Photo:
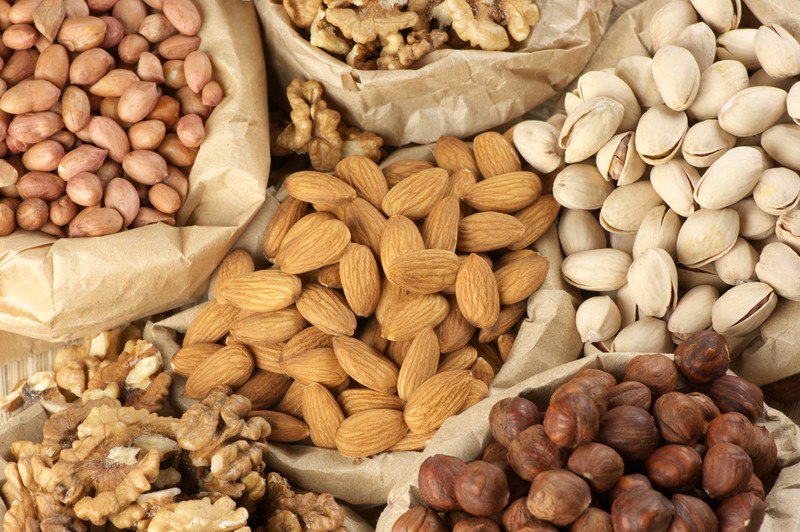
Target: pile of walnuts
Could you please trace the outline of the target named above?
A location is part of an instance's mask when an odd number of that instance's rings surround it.
[[[408,68],[434,50],[447,46],[453,48],[476,48],[499,51],[509,49],[513,42],[522,42],[529,36],[532,28],[539,21],[539,10],[534,0],[284,0],[283,4],[295,27],[306,30],[311,44],[334,55],[344,57],[348,65],[361,70],[391,70]]]

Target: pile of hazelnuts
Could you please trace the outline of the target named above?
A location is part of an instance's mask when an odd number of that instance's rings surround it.
[[[522,397],[503,399],[493,406],[489,418],[493,438],[480,459],[467,463],[453,456],[433,455],[424,461],[419,471],[419,492],[426,506],[414,507],[401,516],[393,526],[393,532],[432,531],[546,531],[565,530],[585,532],[623,531],[676,532],[757,531],[765,516],[765,486],[774,480],[777,446],[767,429],[753,425],[764,412],[762,390],[738,376],[726,375],[731,360],[723,336],[707,330],[690,337],[677,348],[674,361],[660,354],[634,356],[628,363],[623,381],[618,384],[614,376],[599,369],[585,369],[555,390],[543,415],[534,403]]]

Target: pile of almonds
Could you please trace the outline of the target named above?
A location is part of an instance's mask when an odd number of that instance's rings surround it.
[[[419,469],[419,491],[425,506],[412,508],[395,522],[393,532],[428,530],[480,531],[519,530],[554,531],[563,526],[574,532],[636,531],[758,531],[765,516],[765,488],[776,465],[777,445],[767,429],[754,425],[763,412],[763,398],[759,388],[736,376],[726,374],[730,357],[723,337],[707,330],[690,337],[677,348],[674,362],[662,355],[640,355],[630,359],[622,382],[618,383],[613,375],[597,369],[585,369],[554,391],[543,417],[534,403],[522,397],[503,399],[493,406],[488,419],[494,441],[487,446],[480,459],[467,463],[453,456],[435,455],[425,460]],[[690,388],[679,378],[679,371],[692,387],[708,393],[677,391]]]
[[[780,25],[740,28],[741,3],[675,0],[656,12],[644,38],[652,55],[621,58],[615,68],[585,73],[577,82],[577,89],[565,96],[566,115],[557,115],[546,122],[525,122],[517,126],[513,135],[518,150],[537,171],[557,173],[553,188],[556,200],[566,208],[559,220],[559,236],[566,256],[561,272],[567,282],[587,292],[602,294],[586,300],[578,311],[577,324],[587,352],[667,352],[693,332],[710,328],[726,336],[738,354],[783,298],[800,301],[800,81],[800,43]]]
[[[528,297],[541,285],[548,269],[548,259],[527,248],[550,227],[559,209],[552,196],[543,195],[539,177],[523,170],[512,144],[497,132],[479,134],[472,147],[452,137],[442,137],[435,145],[436,166],[426,161],[402,160],[382,169],[365,156],[348,156],[337,165],[335,175],[303,170],[288,177],[284,185],[289,197],[281,204],[269,225],[264,243],[265,255],[275,266],[256,272],[249,254],[236,250],[222,262],[215,287],[215,297],[192,322],[172,363],[175,373],[187,376],[185,396],[200,399],[213,387],[225,383],[250,399],[268,419],[280,441],[299,441],[309,437],[317,447],[336,448],[346,456],[368,456],[387,450],[421,449],[446,419],[487,396],[488,387],[510,352],[519,320],[525,315]]]
[[[189,192],[188,172],[205,137],[204,122],[223,96],[222,86],[212,79],[212,62],[200,48],[201,14],[192,0],[25,0],[0,4],[0,69],[0,155],[0,236],[11,234],[17,227],[58,237],[101,236],[156,222],[175,224],[175,215]]]

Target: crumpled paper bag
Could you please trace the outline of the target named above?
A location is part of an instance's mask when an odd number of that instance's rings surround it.
[[[224,86],[226,96],[207,121],[208,135],[200,150],[190,176],[190,192],[178,218],[181,228],[158,224],[99,238],[57,240],[41,234],[21,231],[0,239],[0,329],[45,340],[59,341],[92,334],[138,318],[175,308],[198,297],[204,288],[210,274],[264,201],[269,162],[264,62],[258,24],[252,2],[197,0],[204,17],[201,49],[209,53],[214,66],[215,78]]]
[[[269,63],[284,88],[293,78],[314,79],[322,83],[329,105],[341,113],[347,124],[380,134],[388,145],[421,144],[432,142],[442,135],[465,137],[496,127],[522,115],[566,86],[582,69],[600,41],[612,8],[612,0],[539,0],[541,18],[528,39],[514,52],[498,52],[478,50],[440,50],[432,52],[413,69],[390,71],[361,71],[314,47],[292,27],[280,0],[255,0],[264,31]]]

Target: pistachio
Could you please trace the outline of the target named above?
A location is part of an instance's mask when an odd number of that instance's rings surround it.
[[[636,233],[643,219],[652,208],[662,204],[662,199],[655,190],[649,180],[641,180],[631,184],[615,188],[605,201],[601,209],[599,219],[603,228],[612,233]]]
[[[705,70],[714,62],[716,53],[716,37],[709,25],[703,22],[699,22],[685,28],[677,38],[674,44],[687,50],[692,54],[698,65],[701,73]]]
[[[596,296],[585,300],[578,308],[576,314],[576,326],[583,342],[595,343],[610,340],[619,332],[621,324],[621,317],[620,310],[611,298],[607,296]]]
[[[779,121],[786,111],[786,103],[787,93],[779,88],[764,86],[757,86],[740,90],[729,98],[720,109],[718,116],[720,126],[727,132],[740,137],[744,137],[761,134]]]
[[[715,267],[718,275],[726,284],[735,286],[750,281],[755,280],[755,268],[759,255],[750,243],[746,240],[742,238],[737,238],[736,242],[730,251],[715,261]]]
[[[600,292],[620,289],[626,282],[626,274],[633,259],[625,252],[613,249],[606,248],[604,249],[588,250],[575,253],[565,258],[561,267],[562,275],[568,283],[580,289]]]
[[[775,228],[775,232],[779,240],[787,244],[797,252],[800,253],[800,210],[794,210],[780,216],[777,221]]]
[[[627,254],[632,256],[633,250],[633,246],[635,242],[636,233],[609,233],[609,243],[611,248],[625,252]]]
[[[622,121],[619,125],[617,131],[630,131],[635,128],[641,115],[641,110],[636,97],[628,84],[613,73],[602,71],[591,71],[582,75],[577,81],[577,95],[584,101],[590,101],[596,98],[606,97],[616,101],[623,106],[624,112]]]
[[[699,88],[696,98],[688,110],[689,115],[696,120],[716,119],[723,104],[739,91],[749,87],[749,80],[747,70],[744,64],[735,60],[721,60],[711,65],[701,74]]]
[[[747,146],[739,146],[728,151],[708,168],[696,186],[694,193],[694,199],[701,207],[709,209],[718,209],[727,207],[750,195],[764,170],[764,157],[758,149]]]
[[[668,45],[660,48],[656,53],[653,59],[653,75],[659,91],[666,106],[676,111],[683,111],[689,108],[694,101],[698,93],[701,78],[699,66],[692,54],[686,49],[672,45]]]
[[[777,304],[777,297],[772,287],[762,282],[748,282],[734,287],[720,297],[712,307],[712,324],[715,331],[721,334],[732,336],[743,336],[752,332],[762,325],[774,310]]]
[[[513,142],[520,154],[536,171],[547,174],[553,172],[562,165],[564,152],[558,144],[559,129],[546,122],[530,120],[515,125],[513,133]]]
[[[715,32],[720,33],[736,29],[740,24],[742,12],[741,0],[690,0],[695,9],[699,15]]]
[[[755,38],[758,30],[751,28],[743,28],[729,31],[722,34],[717,37],[717,58],[720,60],[735,60],[742,63],[748,69],[756,69],[760,67],[760,63],[755,51]]]
[[[698,22],[697,14],[695,10],[689,2],[684,0],[677,0],[668,3],[658,10],[654,14],[649,25],[650,47],[650,51],[654,52],[658,50],[662,47],[673,43],[684,29],[689,26]]]
[[[680,230],[681,222],[677,214],[663,205],[659,205],[650,210],[644,218],[637,232],[632,251],[633,258],[637,260],[647,249],[658,248],[665,250],[674,259],[676,255],[677,236]]]
[[[774,234],[776,230],[776,217],[765,212],[759,208],[753,198],[747,198],[731,206],[738,213],[740,222],[740,236],[749,240],[761,240]]]
[[[553,184],[553,195],[559,204],[570,209],[594,210],[600,208],[613,189],[613,184],[606,181],[594,166],[587,164],[572,164],[564,168],[556,177]]]
[[[771,77],[778,79],[785,79],[800,74],[800,44],[791,34],[778,24],[772,24],[765,26],[761,26],[757,31],[754,43],[755,52],[761,66]]]
[[[652,58],[644,56],[629,56],[621,59],[617,64],[614,73],[630,87],[637,99],[641,107],[649,108],[664,102],[655,83],[652,71],[652,66],[653,62]]]
[[[673,346],[671,336],[664,321],[650,316],[645,316],[623,328],[614,339],[610,348],[611,352],[662,353],[672,352]]]
[[[630,286],[626,284],[619,289],[618,289],[614,298],[615,303],[620,311],[621,317],[621,327],[626,327],[637,320],[639,315],[635,300],[633,296],[633,292]]]
[[[770,285],[779,296],[795,301],[800,301],[800,257],[797,253],[784,243],[769,243],[762,249],[759,260],[755,269],[759,281]]]
[[[714,261],[729,251],[734,245],[739,234],[739,217],[736,211],[732,209],[700,209],[689,216],[679,231],[676,249],[679,262],[691,268],[699,267]]]
[[[559,146],[565,149],[565,162],[570,163],[580,162],[594,155],[614,135],[624,116],[624,108],[622,104],[609,98],[601,97],[584,102],[569,114],[559,136]]]
[[[795,209],[800,203],[800,175],[792,170],[781,167],[776,167],[764,171],[760,178],[758,183],[753,191],[753,198],[759,208],[770,214],[781,215]]]
[[[615,136],[598,151],[596,158],[596,164],[602,176],[607,180],[617,181],[618,185],[625,185],[633,183],[642,177],[647,166],[636,151],[634,132],[629,131]]]
[[[682,154],[685,161],[697,168],[705,168],[710,166],[726,152],[736,145],[737,138],[721,128],[717,120],[703,120],[690,127],[682,144]]]
[[[562,212],[558,224],[558,233],[561,246],[566,256],[582,251],[605,248],[607,244],[605,232],[590,211],[584,210],[567,209]]]
[[[800,125],[800,82],[795,82],[789,90],[787,97],[787,110],[788,114],[796,124]]]
[[[565,95],[564,106],[567,116],[574,113],[577,108],[584,103],[582,99],[574,92],[566,92]],[[563,123],[562,126],[563,129]]]
[[[772,77],[763,69],[758,69],[750,76],[749,81],[750,87],[759,87],[761,86],[778,88],[787,92],[793,84],[794,78],[778,79]]]
[[[662,103],[651,108],[643,114],[636,129],[637,147],[640,157],[647,163],[653,165],[663,164],[672,159],[679,150],[688,129],[688,118],[685,112],[672,110]]]
[[[567,116],[565,113],[556,113],[546,120],[546,122],[556,128],[559,133],[561,129],[566,120]]]
[[[684,160],[675,159],[666,163],[652,168],[650,175],[651,184],[667,205],[680,216],[687,217],[695,211],[694,194],[695,187],[700,180],[700,175],[696,169]]]
[[[674,261],[667,251],[659,248],[650,248],[633,261],[627,275],[628,284],[631,288],[634,299],[642,314],[655,317],[662,317],[677,304],[678,296],[678,281],[677,272]]]
[[[719,291],[711,285],[701,285],[688,290],[679,300],[668,321],[667,325],[675,343],[680,343],[693,333],[707,329],[712,325],[712,309],[714,304],[719,297]]]
[[[800,125],[790,124],[779,124],[772,127],[763,133],[761,137],[761,145],[770,157],[782,165],[796,171],[800,172]]]
[[[722,281],[716,273],[713,262],[704,266],[697,268],[689,268],[679,263],[677,267],[678,272],[679,286],[683,289],[688,290],[703,285],[709,285],[714,287],[719,290],[724,290],[728,289],[728,285]]]

